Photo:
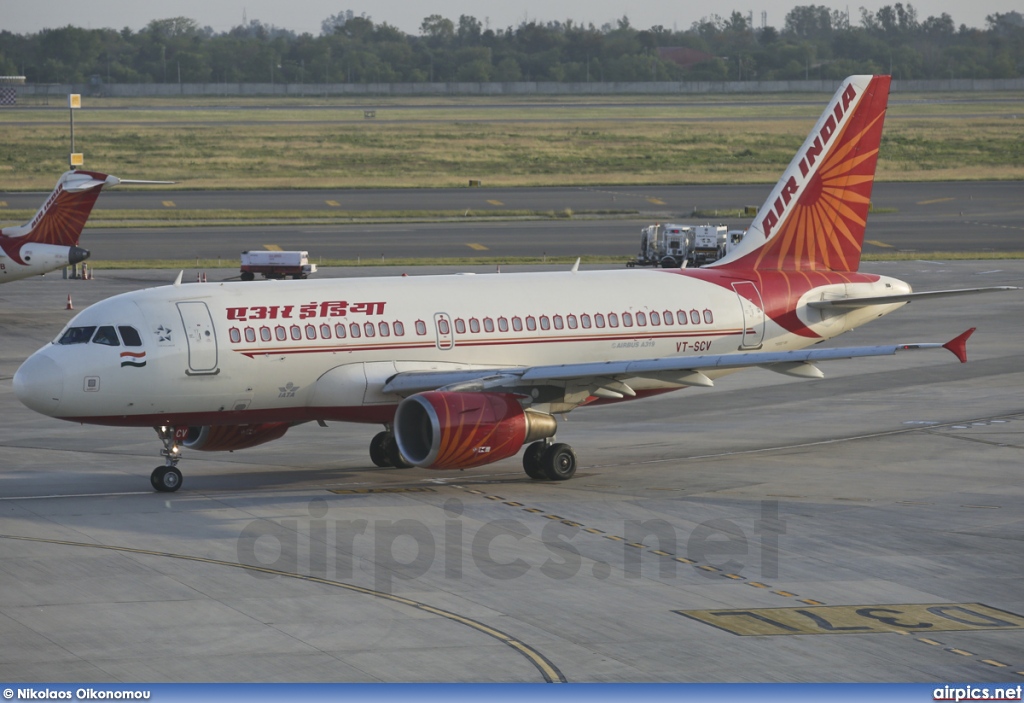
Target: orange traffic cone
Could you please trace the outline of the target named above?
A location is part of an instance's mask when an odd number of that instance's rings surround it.
[[[70,294],[69,293],[67,297],[66,310],[71,310],[75,309],[73,307],[72,298]]]

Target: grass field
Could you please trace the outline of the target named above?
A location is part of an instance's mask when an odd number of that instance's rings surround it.
[[[577,99],[493,98],[376,100],[370,105],[350,99],[166,99],[115,101],[86,97],[84,108],[76,112],[76,149],[84,153],[86,167],[130,178],[173,180],[188,189],[407,187],[457,187],[474,178],[489,186],[620,185],[774,182],[805,138],[829,96],[794,96],[650,96]],[[898,95],[892,98],[878,165],[879,180],[1024,179],[1024,95],[1001,93],[965,96]],[[0,163],[0,190],[46,190],[66,165],[69,134],[67,110],[63,107],[0,108],[4,155]],[[368,108],[376,110],[374,119],[363,118]]]

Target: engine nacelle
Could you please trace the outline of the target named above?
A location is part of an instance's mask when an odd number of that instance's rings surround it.
[[[188,427],[175,428],[175,437],[178,443],[189,449],[205,451],[233,451],[259,445],[282,437],[290,427],[290,423],[262,423],[258,424]]]
[[[516,454],[524,443],[554,436],[558,423],[551,415],[523,409],[516,395],[509,394],[431,391],[414,395],[403,400],[396,411],[393,430],[400,452],[409,463],[422,468],[443,469],[463,469],[492,463]]]

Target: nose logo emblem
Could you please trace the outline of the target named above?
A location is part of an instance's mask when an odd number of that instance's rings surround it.
[[[171,342],[171,337],[172,331],[161,324],[155,331],[158,338],[158,342]]]

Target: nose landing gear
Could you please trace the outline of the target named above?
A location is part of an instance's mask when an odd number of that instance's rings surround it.
[[[165,459],[165,464],[154,469],[151,475],[151,483],[154,489],[159,492],[176,492],[182,484],[182,475],[176,465],[181,458],[174,427],[156,427],[155,430],[164,446],[160,453]]]

